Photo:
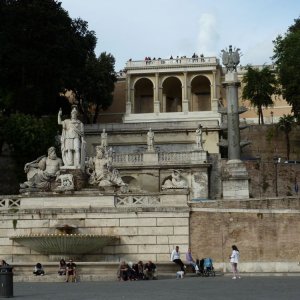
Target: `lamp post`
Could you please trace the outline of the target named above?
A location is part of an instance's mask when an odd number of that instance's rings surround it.
[[[275,173],[275,194],[277,198],[278,196],[278,157],[276,156],[274,156],[273,161],[274,159]]]
[[[270,112],[271,118],[271,122],[273,125],[273,120],[274,112],[272,111]]]

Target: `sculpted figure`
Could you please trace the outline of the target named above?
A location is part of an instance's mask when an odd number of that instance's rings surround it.
[[[236,71],[236,67],[240,62],[240,56],[239,52],[240,50],[239,48],[235,48],[233,52],[232,47],[232,45],[230,45],[228,51],[222,50],[221,49],[222,55],[222,62],[225,66],[227,70],[227,72],[231,72]]]
[[[100,187],[111,186],[127,186],[123,181],[119,173],[116,169],[112,167],[112,150],[107,151],[101,146],[96,146],[96,157],[90,158],[89,162],[88,173],[90,175],[89,182],[92,185],[96,185]]]
[[[59,182],[59,184],[56,188],[55,191],[65,191],[74,190],[74,184],[73,175],[71,174],[61,174],[56,178],[56,182]]]
[[[196,130],[196,144],[198,149],[203,150],[202,134],[202,126],[200,123],[198,127]]]
[[[106,134],[105,129],[103,129],[103,132],[101,134],[101,145],[102,147],[106,147],[108,146],[107,139],[107,132]]]
[[[147,134],[147,139],[148,151],[153,151],[154,149],[154,132],[152,132],[151,128],[150,128]]]
[[[49,190],[51,186],[51,181],[54,181],[60,173],[60,168],[63,164],[61,159],[57,157],[55,148],[51,146],[48,150],[48,156],[42,156],[34,161],[25,164],[24,170],[27,175],[27,181],[20,185],[21,189],[32,188],[44,190]]]
[[[172,179],[170,180],[171,179],[166,180],[163,186],[162,185],[162,189],[179,189],[188,188],[187,184],[185,180],[181,175],[181,171],[179,170],[173,170],[172,175]]]
[[[69,167],[71,166],[79,169],[84,162],[84,143],[85,145],[84,136],[84,130],[83,123],[79,120],[77,118],[78,113],[76,107],[73,107],[71,114],[71,119],[67,119],[63,121],[61,119],[62,114],[62,110],[60,108],[58,115],[58,124],[63,126],[62,127],[61,144],[61,148],[62,158],[65,166]]]

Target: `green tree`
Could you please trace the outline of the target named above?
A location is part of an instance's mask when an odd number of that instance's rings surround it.
[[[264,121],[262,107],[268,107],[273,105],[272,95],[277,94],[277,80],[275,75],[273,71],[269,67],[265,66],[262,69],[254,68],[251,66],[246,66],[246,73],[243,78],[243,83],[245,83],[242,94],[243,99],[247,99],[250,100],[252,106],[256,107],[258,112],[259,124],[264,124]]]
[[[299,73],[300,65],[300,18],[298,18],[293,25],[289,27],[285,35],[284,36],[278,35],[274,42],[274,55],[272,58],[276,66],[278,74],[281,87],[281,93],[288,103],[292,106],[292,110],[296,118],[299,119],[300,113],[300,71]]]
[[[97,58],[94,56],[90,56],[86,63],[86,67],[83,78],[80,82],[80,87],[75,91],[76,97],[79,100],[81,112],[82,112],[85,118],[86,122],[92,123],[96,123],[98,115],[101,110],[106,110],[111,104],[113,100],[114,85],[117,79],[114,69],[115,61],[114,57],[110,54],[104,52]]]
[[[9,146],[10,149],[16,163],[16,172],[19,178],[21,173],[24,176],[22,171],[25,163],[31,161],[36,158],[47,153],[47,149],[51,146],[57,146],[56,137],[58,130],[59,130],[56,117],[47,117],[39,118],[29,115],[17,113],[18,114],[13,114],[8,118],[6,120],[4,135],[5,140]]]
[[[289,114],[287,115],[284,114],[281,118],[280,116],[279,122],[277,123],[277,127],[284,132],[287,148],[286,150],[287,160],[289,160],[290,154],[290,140],[289,135],[292,130],[295,118],[295,117]]]
[[[29,113],[38,116],[48,114],[57,113],[59,107],[68,102],[61,96],[66,90],[75,88],[85,67],[87,58],[93,54],[96,43],[95,33],[88,30],[87,22],[80,19],[72,20],[62,7],[60,2],[53,0],[0,0],[0,108],[7,114],[18,112]]]

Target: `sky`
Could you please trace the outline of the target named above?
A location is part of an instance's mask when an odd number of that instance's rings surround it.
[[[230,45],[241,49],[241,65],[251,64],[253,65],[268,64],[272,62],[270,58],[273,54],[273,41],[279,35],[284,35],[287,31],[288,27],[294,24],[294,19],[300,18],[300,0],[182,0],[153,0],[149,1],[139,0],[60,0],[62,6],[69,14],[71,18],[80,18],[88,22],[90,30],[95,31],[97,38],[97,46],[95,50],[97,57],[103,52],[112,54],[116,58],[115,71],[123,70],[129,58],[134,61],[142,60],[146,57],[167,58],[179,56],[185,56],[190,57],[195,53],[199,55],[220,57],[221,50],[226,48]]]

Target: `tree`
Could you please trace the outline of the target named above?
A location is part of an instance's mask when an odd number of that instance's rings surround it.
[[[114,57],[110,54],[104,52],[97,58],[94,56],[90,56],[86,64],[86,68],[81,81],[80,82],[80,87],[75,91],[76,97],[79,101],[80,105],[80,109],[84,116],[86,121],[89,122],[96,123],[98,115],[101,109],[105,110],[111,105],[113,98],[114,85],[117,79],[114,69],[115,61]]]
[[[273,104],[272,95],[277,94],[277,80],[275,75],[269,67],[265,66],[261,69],[254,68],[248,65],[246,68],[247,71],[243,78],[243,83],[245,83],[242,94],[243,99],[249,99],[252,105],[257,108],[258,112],[259,124],[264,124],[263,114],[262,107],[268,107]]]
[[[281,93],[288,103],[292,106],[292,110],[296,118],[299,119],[300,113],[300,71],[299,73],[300,65],[300,18],[293,20],[296,22],[291,26],[290,26],[284,36],[278,35],[274,42],[274,55],[272,58],[276,66],[278,74],[281,87]]]
[[[87,58],[94,54],[96,43],[95,33],[88,30],[87,22],[80,19],[72,20],[67,13],[56,0],[0,0],[0,7],[0,108],[7,114],[18,112],[29,113],[37,116],[48,114],[57,113],[59,107],[64,104],[65,98],[62,96],[66,90],[75,88],[85,67]]]
[[[290,150],[290,140],[289,135],[292,130],[293,125],[294,123],[295,117],[289,114],[287,115],[284,114],[281,118],[280,116],[279,122],[277,123],[277,127],[284,132],[287,146],[286,152],[287,150],[287,160],[289,160]]]
[[[4,134],[4,138],[8,145],[14,158],[16,165],[16,172],[17,176],[24,175],[22,171],[25,163],[31,161],[36,158],[47,153],[47,149],[51,146],[58,146],[56,139],[58,130],[57,117],[47,117],[39,118],[32,116],[18,113],[16,114],[12,114],[8,119],[6,116],[6,121]]]

